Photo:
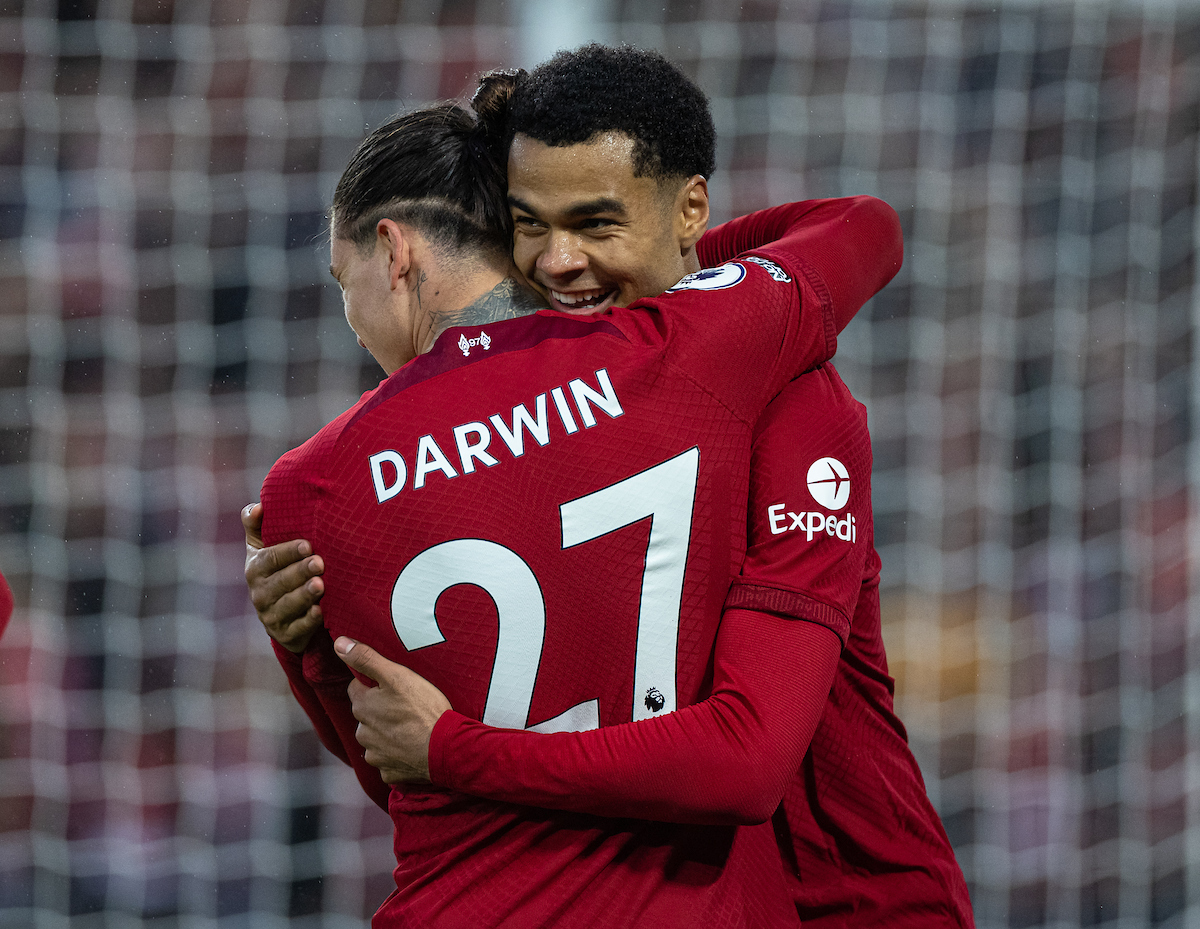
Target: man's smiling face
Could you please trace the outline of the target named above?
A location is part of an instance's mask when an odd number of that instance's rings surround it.
[[[514,260],[519,270],[554,309],[576,314],[590,314],[664,292],[693,268],[688,261],[694,239],[681,238],[681,204],[684,182],[662,184],[653,178],[633,176],[632,139],[620,133],[608,133],[585,143],[553,147],[518,133],[513,141],[508,163],[509,201],[514,221]]]

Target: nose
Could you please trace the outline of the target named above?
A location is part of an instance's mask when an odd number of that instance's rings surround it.
[[[561,277],[577,273],[585,269],[588,263],[587,257],[582,248],[578,236],[566,231],[556,231],[547,237],[546,245],[538,257],[537,268],[544,274],[551,277]]]

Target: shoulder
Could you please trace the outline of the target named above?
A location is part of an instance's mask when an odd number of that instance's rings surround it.
[[[777,352],[784,331],[788,330],[797,316],[807,282],[798,280],[778,262],[760,256],[742,256],[735,260],[691,273],[660,295],[635,301],[626,308],[611,310],[611,318],[621,327],[653,325],[666,339],[710,347],[737,362],[738,353],[750,345],[771,345]]]
[[[318,472],[336,448],[339,440],[380,388],[376,388],[363,394],[356,403],[337,417],[300,445],[284,453],[271,468],[264,483],[264,488],[280,481],[311,475]]]
[[[756,432],[761,433],[768,429],[790,431],[802,436],[814,431],[833,432],[851,439],[868,439],[866,407],[855,399],[831,363],[827,363],[792,380],[767,407],[757,426]]]
[[[325,426],[307,441],[283,454],[273,465],[263,481],[260,497],[264,507],[262,531],[263,540],[268,545],[294,538],[312,538],[315,528],[314,513],[332,483],[330,476],[337,473],[335,458],[341,437],[357,411],[370,396],[369,391],[355,405]]]
[[[702,269],[687,275],[671,288],[658,297],[636,302],[633,306],[646,305],[659,309],[681,307],[717,307],[730,302],[742,300],[754,293],[762,291],[787,294],[793,289],[794,277],[781,264],[766,257],[748,254],[715,267]]]

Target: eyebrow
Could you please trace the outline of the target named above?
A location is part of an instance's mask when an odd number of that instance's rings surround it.
[[[563,213],[568,217],[575,218],[602,213],[615,213],[624,215],[625,209],[623,202],[613,197],[598,197],[598,198],[569,206]],[[507,199],[511,205],[534,216],[538,215],[536,210],[519,198],[510,194]]]

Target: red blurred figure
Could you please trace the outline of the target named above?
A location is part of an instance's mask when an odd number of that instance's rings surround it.
[[[14,601],[12,592],[2,573],[0,573],[0,635],[2,635],[8,623],[13,611]]]

